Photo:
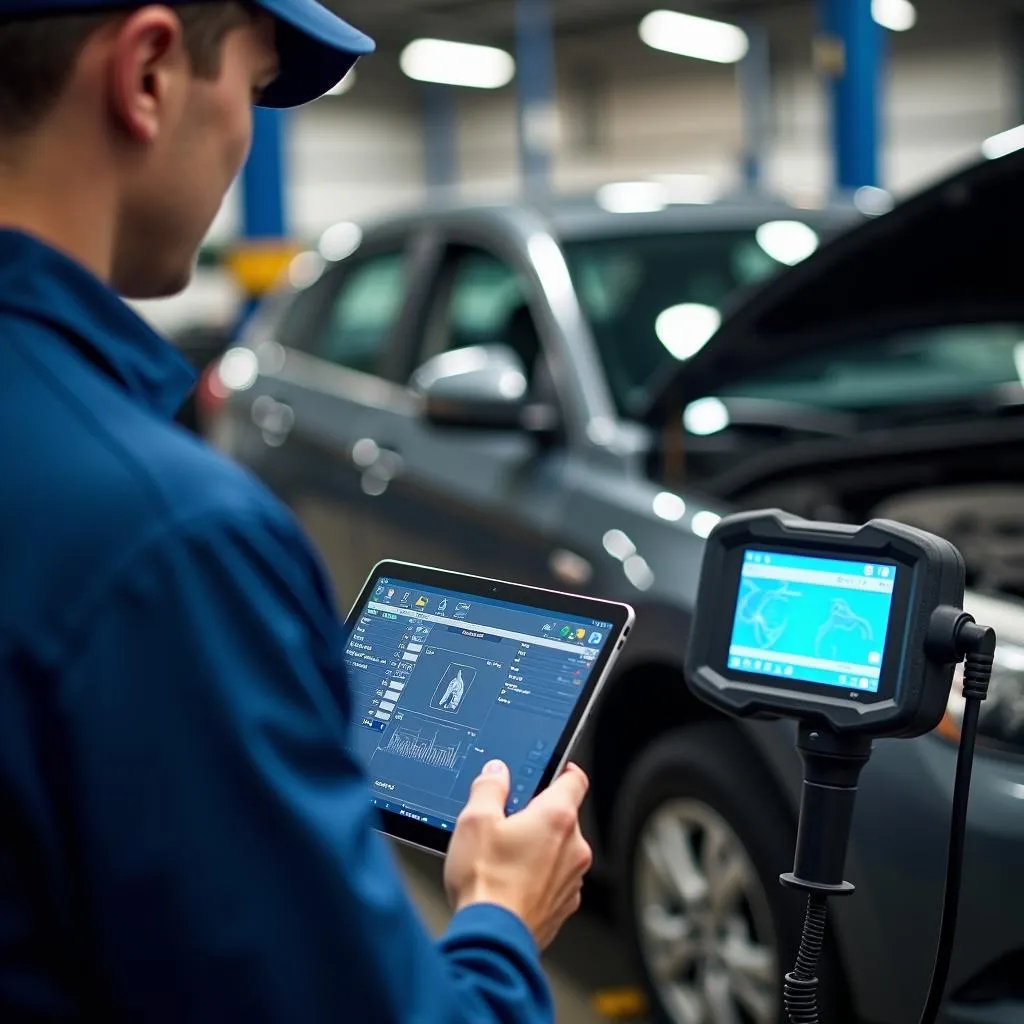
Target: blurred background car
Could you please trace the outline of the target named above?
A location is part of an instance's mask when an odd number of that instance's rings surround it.
[[[351,601],[375,561],[390,557],[630,600],[639,612],[633,637],[585,736],[581,759],[594,780],[587,827],[656,1008],[672,1023],[741,1021],[771,1024],[780,1016],[780,981],[797,948],[801,907],[776,882],[791,863],[801,773],[787,724],[727,722],[689,696],[680,672],[704,540],[720,516],[735,508],[782,507],[810,517],[855,523],[880,514],[933,529],[962,544],[980,617],[1000,623],[1000,661],[977,764],[969,847],[986,871],[968,872],[948,1020],[1021,1020],[1024,998],[1017,966],[1024,938],[1024,890],[1015,884],[1024,847],[1024,762],[1024,620],[1019,471],[1024,403],[1024,297],[1014,281],[1014,221],[1024,157],[979,165],[867,223],[842,206],[811,214],[749,199],[623,217],[580,204],[434,208],[367,228],[342,260],[311,258],[308,285],[276,295],[204,379],[199,400],[210,436],[223,451],[251,467],[294,508],[325,555],[343,604]],[[919,1010],[934,950],[960,705],[955,693],[939,736],[881,745],[864,776],[849,864],[859,896],[837,909],[828,1014],[898,1024]]]

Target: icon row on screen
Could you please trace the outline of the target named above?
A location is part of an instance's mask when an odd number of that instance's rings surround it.
[[[872,681],[868,678],[842,674],[839,678],[840,684],[851,688],[852,689],[869,690],[872,686]]]
[[[884,579],[888,579],[893,571],[889,568],[891,567],[883,566],[866,565],[864,568],[864,572],[865,576],[876,576]]]
[[[784,665],[769,661],[733,656],[729,658],[729,668],[788,677],[792,677],[794,673],[793,667],[789,665]]]

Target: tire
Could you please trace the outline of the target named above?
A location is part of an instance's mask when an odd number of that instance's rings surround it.
[[[767,778],[763,767],[733,725],[715,722],[694,725],[666,734],[644,751],[630,769],[617,797],[612,824],[618,912],[657,1019],[672,1024],[779,1024],[785,1020],[781,997],[783,976],[793,967],[802,929],[804,898],[781,887],[777,876],[792,868],[795,833],[793,817]],[[845,1001],[835,959],[827,955],[819,969],[819,1005],[823,1020],[838,1024]]]

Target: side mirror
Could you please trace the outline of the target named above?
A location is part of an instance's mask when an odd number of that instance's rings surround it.
[[[514,351],[504,345],[483,345],[459,349],[437,355],[421,366],[412,377],[412,389],[422,398],[424,415],[428,422],[438,426],[504,430],[523,430],[536,433],[550,433],[557,427],[557,416],[553,407],[529,403],[528,397],[528,378],[522,363]]]

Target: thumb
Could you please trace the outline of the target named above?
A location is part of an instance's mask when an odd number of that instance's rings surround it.
[[[510,770],[501,760],[492,760],[487,763],[480,774],[474,781],[468,803],[479,810],[497,811],[503,815],[510,788]]]

